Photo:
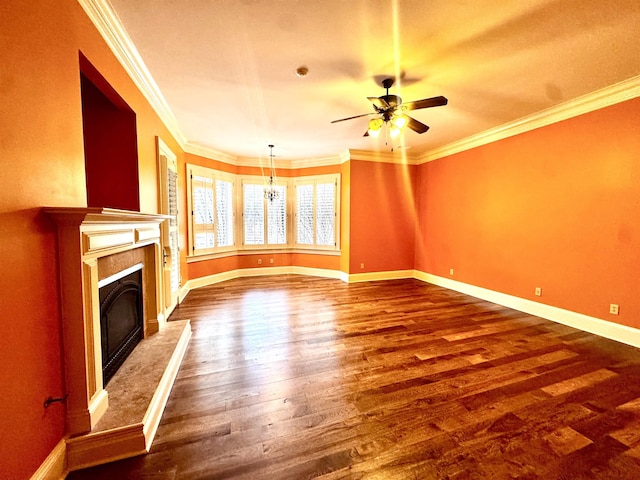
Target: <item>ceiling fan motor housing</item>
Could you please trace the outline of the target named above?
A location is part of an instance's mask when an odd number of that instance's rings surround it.
[[[380,97],[379,98],[385,101],[391,108],[395,108],[401,105],[402,101],[401,97],[394,95],[388,94]]]

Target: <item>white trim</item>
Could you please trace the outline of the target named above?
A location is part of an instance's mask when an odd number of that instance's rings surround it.
[[[411,165],[416,165],[419,163],[417,158],[413,155],[408,154],[406,151],[393,152],[384,152],[349,149],[349,160],[357,160],[382,163],[404,164]]]
[[[308,267],[292,266],[284,267],[266,267],[242,269],[238,269],[189,280],[186,282],[184,287],[188,292],[194,289],[210,285],[237,278],[257,276],[294,274],[339,279],[346,282],[348,281],[348,275],[340,270],[322,269]]]
[[[72,471],[121,459],[148,453],[157,430],[164,409],[192,334],[189,320],[182,320],[174,323],[181,323],[182,331],[172,354],[147,408],[141,422],[96,432],[92,432],[66,439],[66,470]]]
[[[66,439],[62,438],[58,443],[33,475],[32,475],[30,480],[61,480],[65,478],[67,473],[66,466]]]
[[[98,281],[97,286],[101,288],[122,278],[132,273],[139,271],[143,269],[143,263],[139,263],[120,271],[110,276]]]
[[[640,330],[634,328],[560,308],[476,286],[416,270],[413,278],[426,282],[463,293],[478,298],[546,319],[635,347],[640,349]]]
[[[150,449],[171,391],[191,337],[192,331],[190,324],[190,320],[186,320],[185,326],[167,366],[164,372],[142,420],[146,449],[148,452]]]
[[[189,289],[187,285],[188,283],[187,281],[186,283],[180,286],[179,292],[178,303],[182,303],[189,292]]]
[[[191,143],[187,141],[183,148],[185,152],[205,158],[222,162],[230,165],[237,166],[238,164],[238,157],[222,152],[216,150],[211,148]]]
[[[135,46],[108,0],[77,0],[87,15],[127,73],[155,111],[169,131],[184,150],[187,139],[182,132],[173,113]]]
[[[185,146],[185,152],[208,159],[222,162],[233,166],[252,167],[263,167],[266,161],[259,158],[239,157],[235,156],[216,150],[212,148],[187,142]],[[348,160],[348,154],[346,160],[343,154],[339,155],[326,157],[299,159],[275,159],[275,165],[276,169],[291,169],[310,168],[324,166],[338,165]]]
[[[421,164],[490,143],[618,103],[640,96],[640,75],[555,106],[427,152],[419,156],[409,155],[405,152],[396,153],[350,150],[333,157],[290,160],[277,168],[297,168],[341,164],[356,156],[359,160],[394,163]],[[107,0],[77,0],[118,60],[185,152],[234,165],[260,166],[259,159],[244,159],[206,147],[189,143],[180,128],[168,104],[116,13]]]
[[[295,254],[307,254],[331,256],[341,256],[341,250],[307,249],[289,247],[283,248],[274,248],[272,244],[264,248],[249,248],[257,246],[244,247],[244,249],[236,249],[218,252],[203,254],[194,254],[187,257],[187,263],[191,263],[229,257],[233,256],[266,255]]]
[[[414,270],[398,270],[396,271],[386,271],[374,272],[355,274],[350,274],[348,277],[348,282],[351,283],[365,282],[369,281],[392,280],[399,279],[414,278]]]
[[[563,103],[482,132],[427,152],[419,157],[417,163],[421,164],[484,145],[584,114],[640,96],[640,75],[568,101]]]
[[[102,432],[92,433],[67,439],[67,467],[69,471],[73,471],[147,453],[142,422]]]

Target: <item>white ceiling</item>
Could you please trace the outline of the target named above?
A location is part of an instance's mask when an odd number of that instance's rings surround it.
[[[332,124],[331,120],[374,111],[366,97],[385,94],[379,82],[385,75],[402,78],[389,92],[401,95],[405,102],[440,95],[448,97],[449,105],[414,111],[410,114],[432,128],[421,135],[407,129],[403,141],[418,155],[636,76],[640,75],[640,1],[634,0],[178,0],[110,0],[113,7],[168,104],[188,144],[240,157],[257,158],[268,156],[268,144],[275,144],[274,155],[283,159],[318,159],[337,156],[349,149],[388,151],[384,138],[364,138],[368,117]],[[297,77],[294,70],[304,64],[310,69],[306,78]]]

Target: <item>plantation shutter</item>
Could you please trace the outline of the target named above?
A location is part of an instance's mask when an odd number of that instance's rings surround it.
[[[244,241],[245,245],[264,245],[265,241],[265,219],[263,186],[259,184],[243,183],[243,213],[244,235]]]
[[[228,181],[216,180],[216,201],[217,235],[217,247],[234,246],[234,223],[233,219],[234,215],[233,208],[233,183]]]
[[[213,202],[214,195],[213,188],[213,178],[196,175],[192,175],[192,215],[193,247],[194,251],[206,249],[214,247],[214,216],[213,211],[214,207]]]
[[[296,243],[302,245],[313,245],[314,241],[314,217],[314,184],[301,184],[296,187]]]
[[[335,207],[336,185],[333,183],[318,183],[316,186],[316,245],[331,246],[335,245],[335,222],[336,216]]]
[[[285,245],[287,242],[287,233],[286,210],[287,206],[286,195],[286,188],[283,186],[277,186],[278,197],[271,201],[267,201],[268,236],[267,243],[271,245]]]

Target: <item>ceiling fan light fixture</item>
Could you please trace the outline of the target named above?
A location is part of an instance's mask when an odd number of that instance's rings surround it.
[[[406,115],[402,114],[398,115],[394,115],[391,121],[392,124],[399,129],[401,129],[405,127],[408,123],[408,119]]]
[[[391,138],[395,138],[401,133],[401,129],[394,125],[392,125],[389,131]]]
[[[381,131],[383,124],[384,123],[382,118],[372,118],[369,122],[369,127],[368,131],[369,135],[375,138],[378,137]]]

